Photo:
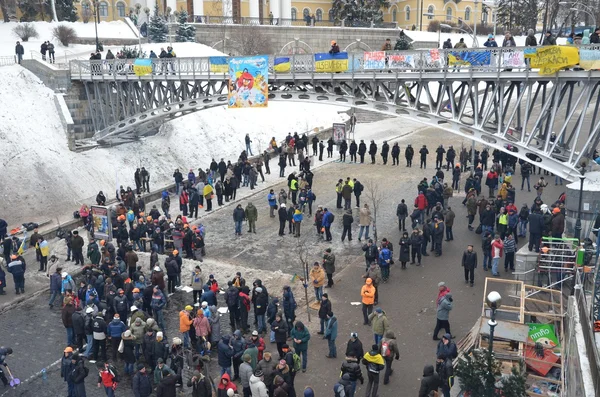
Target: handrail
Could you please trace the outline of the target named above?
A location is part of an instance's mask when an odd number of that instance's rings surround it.
[[[365,55],[374,53],[347,53],[347,59],[333,59],[340,68],[332,70],[323,67],[315,59],[314,54],[282,55],[269,55],[269,73],[275,75],[301,73],[361,73],[435,72],[433,71],[454,72],[462,70],[478,72],[499,72],[511,70],[518,71],[531,70],[525,62],[524,53],[525,47],[511,47],[507,48],[441,49],[398,51],[378,52],[378,62],[365,61]],[[222,57],[190,57],[188,58],[153,58],[151,77],[158,76],[165,78],[170,75],[185,75],[208,74],[220,76],[226,75],[222,68],[224,64],[211,65],[211,59],[218,58],[222,61]],[[134,59],[117,59],[113,60],[70,61],[70,68],[73,76],[90,75],[116,78],[125,75],[134,74],[133,67]],[[600,50],[600,46],[583,46],[579,49]],[[450,57],[467,60],[459,63],[449,62]],[[274,67],[276,59],[278,64],[284,63],[286,67]]]
[[[328,15],[322,15],[323,20],[314,20],[311,18],[307,19],[302,15],[298,15],[296,19],[286,18],[271,18],[268,14],[262,17],[243,17],[229,16],[197,15],[189,15],[189,22],[203,24],[234,25],[248,25],[259,26],[257,25],[280,27],[353,27],[366,28],[393,29],[397,29],[397,22],[382,22],[351,20],[330,20]]]
[[[15,56],[0,56],[0,66],[8,66],[16,64],[16,61]]]

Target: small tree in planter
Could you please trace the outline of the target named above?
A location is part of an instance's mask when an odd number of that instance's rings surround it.
[[[506,376],[502,376],[500,362],[496,360],[492,353],[491,361],[491,372],[488,360],[488,350],[474,349],[471,353],[459,360],[455,373],[456,377],[459,378],[460,388],[465,397],[527,397],[526,377],[523,373],[523,368],[521,363],[518,368],[513,367],[511,375]]]

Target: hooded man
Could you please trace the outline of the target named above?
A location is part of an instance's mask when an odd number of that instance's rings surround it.
[[[368,375],[368,384],[367,384],[365,397],[378,397],[379,377],[379,372],[385,368],[384,361],[383,357],[379,353],[377,344],[373,344],[371,351],[366,353],[362,359],[362,363],[366,366]]]
[[[386,371],[385,371],[383,384],[385,385],[389,383],[389,378],[393,371],[392,367],[393,359],[399,360],[399,351],[396,338],[394,332],[390,330],[387,330],[379,345],[379,350],[385,362]]]

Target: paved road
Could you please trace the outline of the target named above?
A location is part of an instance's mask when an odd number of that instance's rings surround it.
[[[422,267],[412,267],[404,271],[394,266],[390,281],[381,287],[380,300],[381,306],[387,313],[399,341],[401,360],[394,363],[395,371],[390,386],[380,388],[380,397],[398,396],[397,387],[403,387],[403,395],[416,395],[423,365],[433,362],[435,346],[430,336],[436,319],[434,303],[438,281],[445,281],[454,292],[455,308],[451,315],[452,331],[459,339],[471,328],[481,311],[484,272],[478,268],[475,288],[465,286],[459,260],[466,245],[473,242],[478,250],[480,237],[466,230],[465,210],[458,197],[451,199],[450,205],[456,210],[455,241],[444,244],[444,254],[441,258],[427,257]],[[297,390],[301,390],[304,385],[312,385],[320,395],[329,395],[338,375],[349,332],[358,332],[366,349],[371,344],[372,336],[369,327],[362,325],[360,307],[350,303],[360,301],[359,291],[362,284],[360,276],[364,270],[360,244],[355,240],[341,244],[341,212],[336,211],[336,225],[333,229],[334,241],[330,243],[318,242],[310,224],[304,225],[303,234],[309,248],[309,260],[319,260],[324,247],[331,247],[337,256],[336,286],[329,291],[334,311],[340,322],[337,360],[325,359],[327,343],[318,338],[314,311],[309,327],[313,331],[309,349],[309,371],[296,377]],[[266,191],[261,191],[251,199],[259,209],[258,234],[235,238],[231,216],[232,206],[203,218],[207,233],[209,255],[226,263],[239,266],[240,270],[256,268],[268,270],[280,270],[290,275],[301,270],[295,255],[297,240],[287,235],[283,238],[277,237],[277,222],[269,218],[266,202]],[[2,344],[12,346],[17,353],[10,361],[17,376],[24,380],[60,358],[66,339],[58,311],[49,311],[44,296],[10,309],[0,316]],[[384,198],[378,219],[379,238],[386,237],[391,240],[396,248],[400,235],[396,225],[395,208],[400,199],[405,198],[409,203],[415,198],[417,182],[425,176],[431,177],[433,169],[405,168],[403,162],[401,167],[331,163],[316,172],[314,187],[319,204],[335,209],[335,184],[339,178],[356,177],[364,184],[371,180],[379,187]],[[66,388],[58,378],[56,367],[51,367],[47,383],[38,378],[27,382],[17,390],[5,395],[36,396],[43,387],[44,395],[60,395],[59,390]],[[439,143],[460,147],[461,139],[439,131],[427,130],[400,141],[402,148],[409,142],[417,149],[425,142],[432,152]],[[532,202],[533,194],[517,192],[517,203]],[[543,195],[554,199],[563,190],[550,186]],[[172,309],[169,328],[176,327],[176,309]],[[367,134],[368,125],[359,125],[357,140],[361,133]],[[93,374],[88,379],[88,390],[92,390],[95,381]],[[520,184],[520,176],[514,176],[515,184]],[[90,396],[101,395],[97,392],[89,392]],[[286,184],[282,183],[274,188],[278,190]],[[300,302],[299,314],[305,309]],[[359,216],[354,208],[356,224]],[[430,155],[428,159],[434,163],[434,156]],[[244,207],[248,200],[241,200]]]

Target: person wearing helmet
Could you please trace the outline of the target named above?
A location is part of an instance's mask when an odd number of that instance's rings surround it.
[[[187,349],[190,345],[190,329],[193,322],[193,314],[192,316],[193,308],[191,305],[187,305],[184,309],[180,311],[179,316],[179,325],[180,331],[183,335],[183,346]]]
[[[332,40],[331,43],[331,47],[329,51],[329,54],[334,55],[332,54],[336,54],[340,52],[340,49],[336,41],[334,40]]]
[[[67,383],[68,389],[68,395],[70,396],[74,395],[73,392],[73,383],[70,378],[71,373],[73,368],[72,366],[72,362],[73,348],[69,346],[64,349],[63,354],[61,361],[61,377]]]

